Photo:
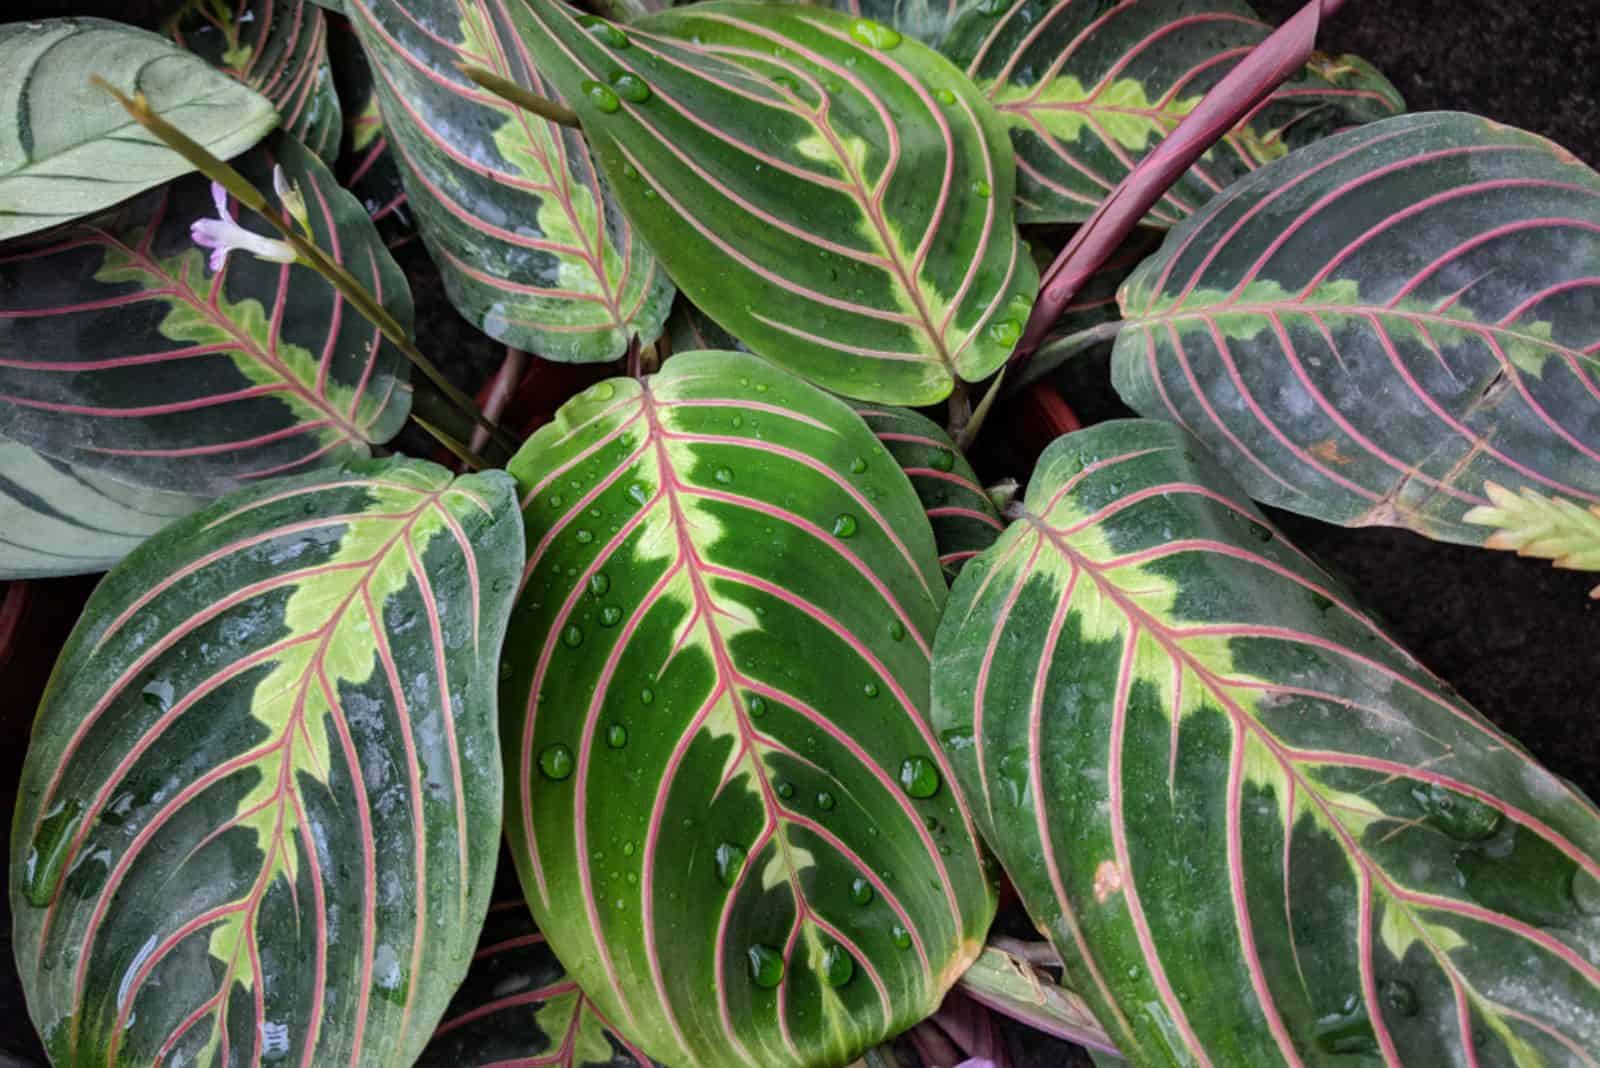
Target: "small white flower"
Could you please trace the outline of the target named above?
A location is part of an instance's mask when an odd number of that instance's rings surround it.
[[[296,260],[296,252],[287,243],[254,233],[235,222],[229,211],[227,192],[220,183],[213,182],[211,187],[217,218],[205,218],[197,220],[191,225],[191,237],[195,244],[211,251],[208,263],[212,273],[222,270],[230,251],[240,250],[248,252],[263,260],[289,264]]]
[[[311,235],[308,213],[305,200],[298,186],[289,182],[281,165],[275,165],[273,173],[273,182],[274,190],[284,208],[297,223],[304,234]]]

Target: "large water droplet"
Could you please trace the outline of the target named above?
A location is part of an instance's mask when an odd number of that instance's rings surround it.
[[[648,687],[644,687],[640,693],[640,700],[642,704],[647,705],[652,704],[655,698],[654,691]]]
[[[622,749],[627,745],[628,733],[625,727],[619,723],[613,723],[607,728],[606,739],[607,745],[613,749]]]
[[[905,637],[907,632],[905,627],[900,621],[896,620],[891,622],[889,629],[889,635],[892,641],[902,641]]]
[[[748,706],[751,717],[760,717],[764,715],[766,711],[766,703],[764,699],[758,695],[751,695],[748,700]]]
[[[751,978],[757,986],[769,989],[777,987],[782,981],[785,969],[783,960],[778,950],[764,944],[754,944],[747,951],[747,956]]]
[[[649,501],[651,488],[647,483],[636,481],[629,485],[627,492],[630,499],[640,506],[645,506]]]
[[[779,796],[785,800],[792,798],[795,792],[795,786],[790,782],[785,780],[779,782],[776,786],[776,791]]]
[[[623,614],[621,608],[615,605],[607,605],[601,608],[599,616],[600,621],[603,626],[610,627],[615,626],[621,619]]]
[[[725,886],[732,887],[741,871],[746,858],[746,850],[739,845],[729,842],[722,842],[717,848],[714,855],[717,874],[719,879]]]
[[[1022,324],[1015,319],[1007,318],[996,321],[990,325],[988,332],[990,337],[998,344],[1006,346],[1013,346],[1020,339],[1022,332]]]
[[[985,199],[989,198],[992,194],[992,190],[988,181],[979,179],[974,181],[971,185],[971,190],[977,197]]]
[[[823,980],[829,987],[841,987],[849,983],[854,974],[854,963],[850,954],[841,945],[833,944],[824,953],[821,972]]]
[[[897,948],[904,949],[910,948],[912,944],[912,939],[908,931],[902,925],[896,924],[891,928],[891,938],[893,943]]]
[[[879,693],[879,686],[874,682],[868,681],[863,685],[862,692],[868,698],[875,698]]]
[[[579,528],[575,533],[575,539],[580,544],[588,544],[592,543],[594,539],[594,535],[592,531],[586,528]]]
[[[175,696],[175,688],[170,681],[162,680],[152,680],[145,685],[142,692],[144,703],[158,713],[164,713],[169,710]]]
[[[839,538],[848,538],[853,536],[858,528],[858,523],[855,517],[848,513],[842,513],[835,517],[832,527],[832,533]]]
[[[591,392],[594,398],[603,401],[608,401],[614,398],[615,394],[615,386],[610,382],[602,382],[597,384],[592,388]]]
[[[866,905],[872,901],[874,894],[873,889],[869,881],[863,877],[858,877],[853,880],[850,889],[850,894],[853,902],[858,905]]]
[[[882,50],[893,49],[901,43],[902,35],[897,31],[889,27],[867,19],[858,19],[852,24],[851,35],[857,40],[869,47]]]
[[[816,801],[818,807],[824,811],[832,811],[836,806],[836,800],[833,794],[827,791],[822,791],[817,794]]]
[[[49,906],[55,895],[55,888],[71,844],[84,817],[85,806],[78,798],[59,802],[40,823],[24,863],[25,895],[30,904],[40,908]]]
[[[957,99],[956,94],[948,88],[943,88],[936,90],[935,95],[939,102],[947,106],[955,105]]]
[[[939,449],[932,456],[930,460],[930,466],[939,471],[944,472],[951,472],[955,465],[955,455],[950,449]]]
[[[731,468],[724,466],[716,469],[713,475],[714,480],[719,484],[728,485],[734,481],[734,473]]]
[[[621,102],[614,91],[601,83],[591,80],[584,80],[581,84],[581,90],[588,97],[591,104],[603,113],[615,113],[621,108]]]
[[[652,91],[644,79],[633,73],[619,71],[612,74],[609,80],[619,96],[632,103],[644,103],[650,99]]]
[[[576,648],[582,644],[584,637],[581,627],[575,624],[570,624],[562,631],[562,641],[568,648]]]
[[[932,761],[922,756],[907,757],[902,763],[898,779],[906,793],[913,798],[925,799],[933,797],[939,790],[941,784],[939,774]]]
[[[581,25],[593,36],[602,43],[615,48],[623,48],[629,45],[629,39],[623,31],[605,20],[594,16],[582,16],[579,20]]]
[[[539,756],[539,766],[546,777],[554,781],[566,780],[573,772],[574,762],[571,752],[565,745],[557,744],[545,748]]]
[[[851,473],[858,474],[864,473],[867,469],[868,464],[864,457],[857,456],[853,458],[850,464],[849,469]]]
[[[609,577],[603,572],[596,572],[589,580],[588,586],[591,593],[596,597],[602,597],[609,591],[611,583]]]
[[[1434,784],[1419,784],[1410,791],[1429,822],[1452,837],[1462,841],[1480,841],[1493,835],[1500,826],[1502,813],[1485,803]]]
[[[1374,1053],[1380,1049],[1364,1004],[1359,996],[1351,994],[1345,1000],[1340,1010],[1320,1017],[1315,1026],[1315,1040],[1318,1047],[1327,1053],[1344,1055]]]

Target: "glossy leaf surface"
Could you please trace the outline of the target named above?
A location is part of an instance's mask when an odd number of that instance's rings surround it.
[[[503,726],[511,785],[507,825],[526,895],[553,947],[616,1027],[662,1063],[715,1066],[839,1064],[926,1016],[981,947],[994,906],[968,816],[925,719],[931,637],[945,593],[928,524],[904,474],[844,403],[753,356],[731,352],[677,354],[654,377],[603,381],[568,403],[510,464],[523,494],[530,557],[507,645]]]
[[[94,73],[127,94],[144,92],[154,112],[222,158],[230,158],[254,145],[278,121],[269,100],[214,69],[204,60],[147,31],[101,19],[54,19],[0,25],[0,70],[6,73],[0,92],[0,241],[32,233],[96,212],[192,170],[190,164],[140,127],[108,93],[88,83]]]
[[[1018,155],[1020,217],[1025,223],[1086,220],[1113,189],[1271,29],[1241,0],[1136,0],[1108,5],[1056,0],[1041,11],[1031,0],[983,0],[964,9],[941,46],[987,95],[1006,122]],[[1404,109],[1398,93],[1382,75],[1356,56],[1318,56],[1299,74],[1280,87],[1182,177],[1145,218],[1150,226],[1174,226],[1237,178],[1297,147],[1344,127],[1394,115]]]
[[[175,492],[156,491],[111,479],[87,467],[77,467],[49,459],[26,446],[0,437],[0,580],[93,573],[107,569],[148,537],[172,521],[202,507],[209,499]]]
[[[1111,421],[1057,440],[1039,461],[1020,519],[958,578],[936,645],[933,714],[990,842],[1111,1038],[1134,1065],[1355,1064],[1354,1055],[1389,1064],[1584,1065],[1600,1040],[1600,819],[1590,802],[1542,768],[1400,649],[1323,573],[1281,539],[1193,438],[1167,422]]]
[[[300,476],[237,492],[147,541],[100,584],[63,652],[35,725],[17,813],[10,869],[18,962],[33,1019],[57,1064],[255,1063],[409,1065],[418,1055],[466,968],[492,885],[502,794],[495,706],[495,662],[521,556],[521,528],[511,481],[499,472],[456,479],[435,465],[396,459]]]
[[[168,32],[181,46],[208,59],[240,81],[266,96],[280,113],[282,128],[331,165],[340,151],[343,120],[328,53],[329,24],[323,10],[310,0],[188,0],[172,19]]]
[[[932,527],[941,565],[947,576],[953,578],[969,559],[993,543],[1003,526],[997,509],[969,463],[942,428],[924,416],[909,409],[864,406],[857,406],[858,413],[911,480]]]
[[[1488,531],[1462,521],[1465,511],[1487,503],[1484,482],[1560,495],[1588,505],[1600,497],[1600,176],[1548,141],[1474,116],[1435,112],[1392,119],[1330,138],[1241,181],[1176,232],[1130,279],[1119,295],[1127,323],[1114,352],[1113,381],[1126,402],[1142,414],[1175,420],[1195,433],[1257,500],[1346,525],[1396,524],[1445,541],[1482,542]]]
[[[672,287],[645,245],[607,193],[581,135],[523,111],[472,84],[456,67],[464,63],[484,68],[546,96],[555,95],[509,23],[511,5],[479,0],[349,0],[347,8],[375,71],[384,122],[424,238],[443,275],[451,300],[467,319],[496,339],[556,361],[601,362],[619,358],[635,333],[647,344],[659,335],[672,301]]]
[[[195,175],[126,204],[111,215],[0,252],[0,414],[6,434],[56,459],[91,466],[124,480],[187,492],[218,492],[241,483],[366,454],[398,432],[410,407],[409,364],[320,276],[307,267],[262,260],[236,250],[215,274],[190,235],[192,222],[217,215],[209,183]],[[341,261],[408,329],[412,313],[410,289],[363,211],[310,152],[291,138],[276,136],[237,164],[259,188],[271,189],[275,163],[301,189],[317,244]],[[258,235],[268,228],[231,203],[229,217]]]
[[[419,1068],[609,1068],[651,1068],[649,1058],[612,1032],[602,1014],[562,966],[533,922],[526,901],[515,895],[492,903],[467,976],[418,1063]]]
[[[1002,363],[1020,333],[1037,286],[1037,274],[1015,230],[1012,208],[1013,168],[1009,143],[993,112],[948,60],[892,29],[827,10],[799,5],[712,3],[663,12],[620,29],[580,18],[555,0],[515,0],[524,37],[545,73],[577,111],[622,204],[686,295],[754,351],[838,393],[887,403],[926,404],[945,398],[956,379],[981,380]]]

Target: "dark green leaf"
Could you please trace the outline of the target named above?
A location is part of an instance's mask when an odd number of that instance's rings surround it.
[[[619,358],[635,333],[647,344],[658,336],[671,306],[672,286],[606,191],[581,135],[520,110],[477,87],[456,68],[463,63],[487,69],[549,97],[553,91],[508,23],[507,5],[471,0],[349,0],[349,14],[376,73],[384,122],[424,238],[441,270],[452,302],[470,321],[495,338],[554,360],[598,363]]]
[[[331,165],[336,159],[341,145],[342,116],[328,55],[328,23],[323,11],[310,0],[187,0],[169,25],[168,32],[181,46],[202,56],[268,98],[280,113],[282,128]]]
[[[231,158],[259,141],[278,121],[269,100],[215,70],[208,63],[153,33],[101,19],[54,19],[0,24],[0,241],[36,232],[103,209],[194,169],[135,122],[110,94],[88,83],[95,73],[125,93],[144,92],[154,112],[223,159]]]
[[[555,956],[534,923],[524,899],[513,896],[491,904],[472,965],[418,1063],[418,1068],[507,1068],[511,1066],[547,1066],[551,1068],[650,1068],[650,1060],[610,1029],[599,1008],[584,993]]]
[[[262,260],[236,250],[215,274],[191,236],[191,223],[217,214],[208,182],[196,175],[130,202],[105,219],[72,227],[0,252],[0,411],[6,434],[50,457],[158,488],[213,493],[271,475],[364,455],[399,431],[410,405],[409,364],[319,275],[307,267]],[[242,159],[238,167],[260,188],[272,189],[272,167],[279,164],[304,195],[314,238],[364,284],[407,329],[411,321],[411,299],[405,280],[361,208],[311,153],[293,139],[279,135]],[[236,220],[261,235],[271,231],[245,213]]]
[[[925,718],[931,637],[945,593],[928,524],[908,480],[844,403],[749,354],[700,352],[673,357],[655,377],[604,381],[569,402],[511,463],[522,491],[531,554],[507,646],[502,724],[509,758],[509,834],[532,911],[553,947],[612,1023],[662,1063],[708,1067],[838,1065],[928,1015],[980,948],[995,907],[969,817]]]
[[[1124,399],[1140,413],[1174,420],[1197,434],[1257,500],[1346,525],[1395,524],[1444,540],[1481,543],[1491,530],[1462,521],[1467,510],[1488,504],[1485,482],[1563,496],[1589,506],[1600,498],[1600,175],[1543,139],[1471,115],[1438,113],[1395,118],[1330,138],[1237,183],[1177,231],[1121,290],[1125,327],[1115,349],[1113,378]]]
[[[516,23],[547,76],[578,113],[622,204],[687,296],[754,351],[838,393],[884,403],[923,404],[944,399],[957,379],[983,379],[1001,364],[1017,341],[1037,287],[1037,273],[1016,231],[1012,215],[1013,166],[1009,144],[997,116],[959,71],[930,49],[882,25],[817,8],[731,2],[700,4],[651,16],[622,29],[574,14],[556,0],[512,0]]]
[[[148,540],[102,581],[63,652],[37,718],[18,803],[10,869],[18,962],[31,1014],[56,1064],[252,1064],[283,1057],[301,1065],[409,1066],[419,1054],[464,972],[489,899],[502,798],[495,705],[495,664],[521,558],[521,528],[511,481],[498,471],[456,479],[435,465],[400,459],[302,475],[238,492]]]
[[[1057,440],[1040,459],[1019,520],[958,579],[935,646],[934,718],[987,835],[1030,911],[1066,959],[1070,985],[1085,996],[1121,1051],[1137,1066],[1382,1063],[1583,1066],[1600,1045],[1600,815],[1586,799],[1546,771],[1392,642],[1335,583],[1281,539],[1189,434],[1166,422],[1111,421]]]
[[[943,429],[927,418],[911,410],[857,405],[856,409],[885,448],[908,475],[932,526],[940,562],[947,576],[953,578],[971,557],[991,545],[1003,528],[998,511],[971,466]]]
[[[1033,0],[982,0],[964,9],[941,46],[983,90],[1009,126],[1018,157],[1019,213],[1024,223],[1086,220],[1107,195],[1270,30],[1242,0],[1127,0],[1113,5],[1053,0],[1042,10]],[[1287,81],[1195,165],[1146,216],[1149,226],[1173,226],[1241,175],[1340,128],[1396,114],[1404,108],[1398,93],[1382,75],[1356,56],[1317,56],[1300,75]]]

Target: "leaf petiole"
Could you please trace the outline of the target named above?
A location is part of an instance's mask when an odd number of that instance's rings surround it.
[[[518,84],[483,68],[466,63],[457,64],[458,70],[477,85],[516,106],[534,113],[556,124],[576,129],[580,127],[577,113],[563,105],[538,95]]]

